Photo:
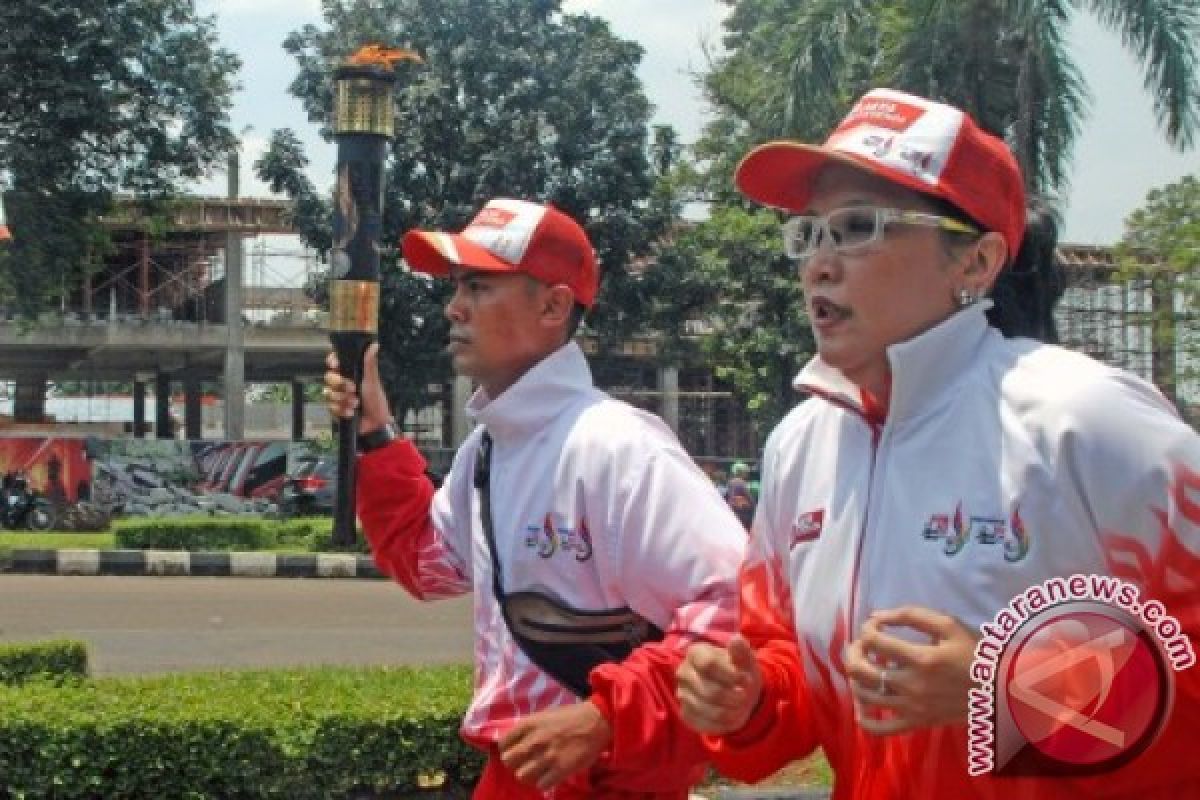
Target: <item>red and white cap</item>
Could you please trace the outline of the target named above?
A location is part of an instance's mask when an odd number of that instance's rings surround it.
[[[509,198],[490,200],[461,233],[414,230],[407,233],[402,240],[403,256],[412,269],[436,276],[443,276],[456,266],[482,271],[524,273],[547,285],[563,284],[572,289],[576,301],[589,308],[594,304],[598,288],[598,269],[593,247],[581,226],[564,213],[552,207]]]
[[[798,212],[807,210],[816,176],[827,164],[843,162],[918,192],[946,200],[988,230],[1002,234],[1008,246],[1010,260],[1017,253],[1024,234],[1026,214],[1024,184],[1016,159],[1002,140],[982,130],[969,115],[953,107],[894,90],[876,88],[865,94],[821,147],[792,141],[777,141],[758,146],[743,159],[735,173],[735,183],[746,196],[767,205]]]

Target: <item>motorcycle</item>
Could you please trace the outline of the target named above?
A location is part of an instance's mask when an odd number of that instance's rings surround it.
[[[53,509],[48,501],[29,486],[23,478],[19,476],[8,481],[0,494],[0,523],[7,529],[27,529],[33,531],[45,531],[53,528],[54,518]]]

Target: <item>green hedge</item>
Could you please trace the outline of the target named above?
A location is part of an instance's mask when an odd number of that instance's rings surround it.
[[[60,683],[87,677],[88,668],[86,646],[82,641],[66,640],[53,640],[41,642],[0,645],[0,684],[19,685],[35,679],[42,679]]]
[[[112,797],[205,798],[362,798],[416,790],[422,776],[444,775],[450,786],[470,786],[479,776],[483,758],[460,741],[456,731],[470,695],[470,673],[466,667],[295,670],[167,676],[149,679],[105,679],[58,687],[35,682],[22,687],[0,687],[0,797],[30,800]]]
[[[309,552],[333,552],[339,549],[332,546],[332,521],[328,518],[301,518],[279,520],[244,517],[179,516],[175,517],[137,518],[119,521],[115,526],[114,545],[121,549],[153,549],[199,551],[214,551],[290,549]],[[351,552],[367,553],[369,548],[360,534]]]
[[[212,550],[253,550],[270,549],[274,543],[274,537],[260,519],[235,517],[193,517],[182,516],[150,518],[123,521],[116,526],[115,545],[122,549],[158,549],[195,551]]]

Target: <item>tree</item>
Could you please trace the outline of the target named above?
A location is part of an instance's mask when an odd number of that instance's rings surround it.
[[[104,239],[95,218],[108,210],[117,191],[159,196],[200,175],[234,145],[227,121],[238,60],[217,45],[213,19],[196,16],[191,0],[6,0],[0,7],[0,160],[0,175],[9,177],[5,203],[14,241],[0,256],[0,298],[31,314],[74,287],[88,265],[103,253]]]
[[[660,362],[680,365],[698,352],[698,339],[687,331],[688,322],[703,321],[718,300],[721,282],[713,272],[697,268],[701,258],[699,239],[683,219],[683,204],[696,180],[695,172],[673,127],[654,126],[651,159],[655,182],[641,221],[653,239],[650,249],[636,280],[627,285],[626,305],[637,308],[636,316],[642,320],[641,330],[653,331],[657,338]]]
[[[636,305],[625,302],[638,291],[627,266],[648,248],[649,232],[639,214],[652,186],[645,139],[649,108],[635,70],[641,56],[640,46],[614,37],[604,21],[585,15],[562,14],[558,0],[498,0],[486,3],[447,0],[325,0],[325,27],[307,26],[287,37],[285,48],[296,57],[300,69],[291,89],[328,138],[333,68],[360,45],[375,41],[419,51],[425,64],[403,64],[396,92],[396,133],[385,191],[384,242],[395,243],[411,227],[459,229],[489,197],[512,196],[551,202],[584,224],[597,248],[604,272],[601,300],[589,326],[616,338],[637,323]],[[389,251],[381,290],[381,366],[386,387],[397,416],[426,404],[428,385],[446,378],[444,302],[446,287],[397,267],[399,253]],[[310,244],[328,248],[329,203],[300,172],[302,155],[288,134],[277,134],[267,155],[257,166],[262,177],[297,201],[296,216]]]
[[[1195,314],[1200,302],[1200,178],[1193,175],[1149,192],[1142,207],[1133,212],[1125,221],[1125,233],[1116,251],[1127,278],[1144,272],[1146,263],[1153,264],[1156,271],[1150,278],[1157,299],[1151,320],[1155,353],[1154,364],[1157,383],[1172,400],[1200,401],[1195,392],[1200,386],[1200,322]]]
[[[1117,33],[1141,63],[1157,117],[1169,141],[1182,148],[1192,144],[1200,117],[1200,54],[1200,7],[1192,0],[1048,0],[1041,2],[998,0],[724,0],[735,8],[727,23],[726,46],[730,53],[705,80],[716,106],[744,123],[740,130],[758,141],[783,135],[818,140],[844,114],[850,102],[872,86],[888,86],[941,100],[968,110],[986,128],[1008,138],[1025,172],[1028,188],[1040,192],[1060,188],[1086,108],[1087,87],[1066,50],[1065,32],[1073,13],[1092,12],[1104,26]]]
[[[691,283],[704,300],[693,307],[708,330],[701,338],[701,350],[720,378],[733,386],[760,432],[771,429],[798,400],[791,380],[815,350],[795,263],[782,254],[778,214],[765,210],[750,211],[736,206],[715,206],[709,218],[693,226],[681,229],[661,258],[679,272],[691,276]]]

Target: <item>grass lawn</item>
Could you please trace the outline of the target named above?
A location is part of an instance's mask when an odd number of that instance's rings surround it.
[[[111,532],[90,533],[56,532],[37,533],[31,532],[13,532],[5,531],[0,533],[0,552],[10,552],[16,549],[85,549],[108,550],[115,549],[115,535]],[[267,552],[290,553],[307,553],[308,551],[297,545],[282,545],[265,550]]]
[[[114,534],[110,532],[95,533],[57,532],[36,533],[32,532],[6,532],[0,532],[0,551],[7,552],[17,549],[114,549]]]

